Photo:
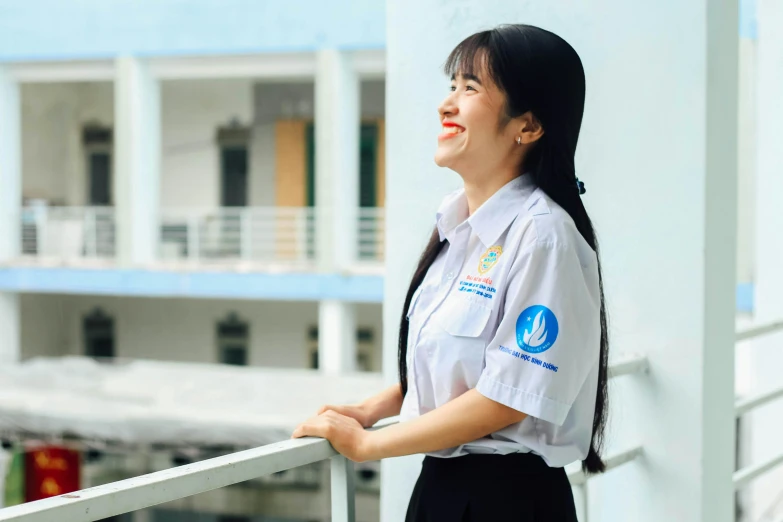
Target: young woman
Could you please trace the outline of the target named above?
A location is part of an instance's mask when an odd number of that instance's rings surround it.
[[[574,160],[585,100],[585,79],[581,61],[572,47],[553,33],[527,25],[509,25],[471,35],[456,47],[444,65],[452,87],[438,110],[443,127],[435,156],[436,163],[460,174],[465,187],[446,197],[438,211],[435,229],[410,284],[401,320],[399,343],[400,383],[358,405],[328,405],[294,431],[293,435],[326,437],[338,452],[357,462],[425,452],[426,456],[408,508],[408,522],[507,521],[576,521],[574,502],[563,466],[579,459],[588,472],[597,473],[605,468],[600,456],[607,409],[607,329],[598,250],[592,225],[581,200],[585,186],[576,178]],[[401,423],[372,433],[363,430],[383,418],[399,414]]]

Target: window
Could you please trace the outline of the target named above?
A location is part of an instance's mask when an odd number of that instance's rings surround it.
[[[248,145],[250,137],[248,129],[240,126],[237,122],[233,122],[229,127],[219,129],[217,139],[220,148],[221,170],[221,206],[228,207],[243,207],[248,205]]]
[[[236,314],[232,312],[227,318],[217,324],[218,359],[220,363],[241,366],[246,366],[248,362],[249,326],[245,321],[240,320]]]
[[[86,356],[98,358],[111,358],[115,357],[115,346],[114,319],[99,308],[97,308],[88,315],[84,317],[83,324],[84,352]]]
[[[87,201],[89,206],[110,206],[112,202],[112,174],[111,170],[112,156],[112,129],[95,124],[91,124],[85,127],[82,134],[87,171],[88,188]]]

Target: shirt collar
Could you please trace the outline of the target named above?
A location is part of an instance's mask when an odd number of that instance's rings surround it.
[[[515,178],[499,189],[469,217],[467,200],[463,188],[446,197],[438,210],[437,217],[437,226],[441,242],[445,239],[451,240],[454,232],[462,223],[467,222],[486,248],[492,246],[516,217],[522,212],[524,203],[535,190],[535,186],[530,175],[526,174]]]

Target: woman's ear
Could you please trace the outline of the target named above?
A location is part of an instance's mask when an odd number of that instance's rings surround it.
[[[528,111],[520,117],[519,139],[517,140],[519,144],[531,144],[539,140],[544,134],[544,130],[539,120],[535,117],[531,111]]]

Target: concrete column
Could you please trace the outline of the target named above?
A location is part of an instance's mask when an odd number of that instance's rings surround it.
[[[347,54],[333,49],[318,51],[315,87],[315,171],[316,239],[319,269],[325,272],[345,271],[356,261],[357,249],[359,167],[360,94],[359,79]],[[355,312],[353,303],[326,301],[321,303],[319,314],[319,351],[320,367],[327,372],[351,371],[355,368],[356,344]]]
[[[357,333],[355,313],[355,305],[340,301],[326,300],[320,302],[319,311],[319,335],[318,339],[319,355],[319,368],[326,373],[335,374],[356,371],[356,341]]]
[[[152,263],[156,258],[159,232],[159,202],[161,161],[160,154],[160,92],[159,83],[152,75],[145,61],[131,56],[121,56],[116,61],[115,98],[115,192],[117,228],[116,234],[118,262],[124,266],[145,265]]]
[[[780,143],[783,138],[783,103],[780,96],[783,91],[783,34],[780,30],[783,19],[783,6],[778,0],[760,0],[758,4],[757,79],[757,152],[755,224],[756,228],[755,255],[755,297],[753,321],[760,324],[783,319],[783,211],[780,200],[783,189],[783,159],[780,152]],[[783,428],[783,401],[778,400],[755,411],[746,417],[751,433],[749,444],[750,463],[759,463],[783,452],[780,433]],[[760,393],[783,384],[780,369],[783,365],[783,332],[757,338],[744,350],[752,360],[751,369],[752,393]],[[777,502],[777,514],[783,507],[779,500],[783,487],[783,468],[779,468],[756,480],[749,489],[749,520],[757,520]]]
[[[360,101],[359,78],[354,70],[349,56],[337,50],[327,49],[318,52],[315,92],[315,191],[317,246],[320,267],[326,271],[342,270],[350,266],[356,258],[358,213]]]
[[[0,66],[0,263],[19,256],[21,231],[20,226],[20,215],[22,195],[21,184],[21,106],[19,85],[6,69]]]
[[[21,358],[20,303],[19,295],[15,293],[0,292],[0,365],[18,362]]]
[[[463,37],[496,24],[521,21],[551,30],[567,39],[581,55],[588,76],[586,109],[576,167],[588,189],[585,201],[602,243],[602,255],[611,325],[612,357],[635,352],[649,355],[651,374],[620,378],[610,386],[612,413],[608,452],[643,444],[645,457],[590,483],[590,519],[603,520],[733,522],[732,474],[734,461],[733,366],[737,136],[737,2],[711,1],[638,3],[610,0],[600,10],[588,2],[509,2],[494,0],[478,3],[461,0],[445,3],[400,0],[387,3],[387,267],[384,309],[384,367],[388,382],[396,381],[397,329],[403,298],[417,258],[432,227],[437,201],[460,180],[432,165],[439,125],[436,108],[448,91],[449,82],[440,69],[448,53]],[[384,461],[381,500],[382,522],[402,520],[419,468],[410,458]]]
[[[20,252],[20,216],[22,195],[21,188],[21,126],[19,85],[6,69],[0,65],[0,265],[17,257]],[[19,298],[17,294],[0,292],[0,364],[12,363],[20,360],[20,321]]]

